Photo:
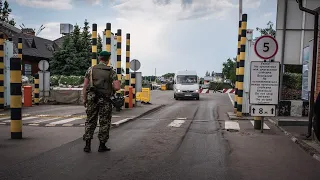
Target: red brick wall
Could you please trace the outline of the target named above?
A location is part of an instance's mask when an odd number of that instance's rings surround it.
[[[320,38],[318,40],[319,44],[318,42],[318,54],[317,61],[316,76],[316,86],[315,95],[315,99],[316,99],[318,94],[320,91],[320,60],[319,62],[320,56],[320,45],[319,47],[320,43]],[[320,36],[320,32],[319,35]]]

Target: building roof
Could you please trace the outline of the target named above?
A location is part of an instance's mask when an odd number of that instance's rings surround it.
[[[53,41],[57,46],[59,48],[61,48],[63,44],[64,40],[66,36],[63,36]]]
[[[18,44],[18,39],[20,38],[24,39],[22,41],[22,54],[26,56],[30,56],[44,58],[49,58],[53,57],[53,53],[56,46],[54,42],[50,40],[31,35],[19,33],[12,38],[14,46],[14,53],[17,54],[18,52],[17,46]]]

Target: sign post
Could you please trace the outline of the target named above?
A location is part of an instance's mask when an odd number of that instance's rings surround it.
[[[276,105],[278,105],[279,93],[279,84],[280,66],[280,62],[276,62],[269,60],[277,54],[278,50],[278,44],[275,38],[269,35],[265,35],[257,39],[254,46],[254,50],[257,56],[264,60],[262,61],[252,61],[250,69],[250,94],[249,101],[251,105],[250,110],[252,116],[254,116],[254,129],[261,129],[261,132],[263,132],[264,122],[264,117],[271,117],[276,115]],[[261,123],[258,122],[261,121]]]

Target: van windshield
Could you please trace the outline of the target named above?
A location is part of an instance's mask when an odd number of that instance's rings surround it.
[[[196,84],[197,82],[197,76],[195,75],[178,75],[177,78],[177,83],[180,84]]]

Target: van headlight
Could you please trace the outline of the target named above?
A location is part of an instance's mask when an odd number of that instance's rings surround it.
[[[180,92],[182,91],[178,89],[175,91]]]
[[[194,91],[197,93],[200,91],[198,89]]]

